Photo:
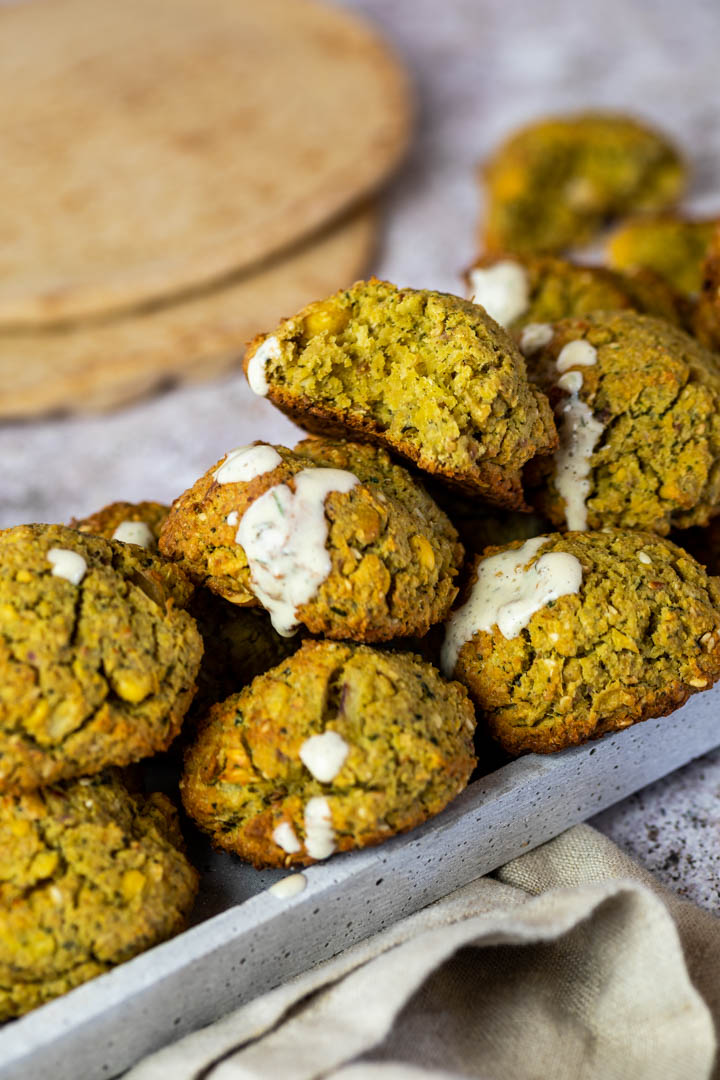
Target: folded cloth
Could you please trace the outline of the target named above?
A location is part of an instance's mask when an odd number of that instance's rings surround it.
[[[720,1011],[720,919],[667,892],[599,832],[583,824],[469,885],[143,1061],[128,1074],[127,1080],[365,1080],[446,1080],[469,1077],[498,1080],[704,1080],[713,1076]]]

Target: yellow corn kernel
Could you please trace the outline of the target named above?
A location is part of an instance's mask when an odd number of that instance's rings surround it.
[[[436,565],[436,560],[434,551],[432,546],[426,538],[418,534],[414,535],[410,538],[410,543],[414,553],[420,566],[424,569],[432,571]]]
[[[41,852],[33,859],[30,870],[33,878],[38,879],[50,877],[57,867],[59,859],[57,852]]]
[[[141,703],[153,690],[153,680],[151,674],[127,669],[121,669],[113,673],[111,680],[115,692],[124,700],[132,704]]]
[[[125,872],[123,876],[122,885],[122,890],[124,898],[129,902],[141,894],[145,886],[145,875],[139,870],[133,869]]]
[[[304,318],[304,336],[309,337],[325,332],[332,334],[337,334],[346,326],[349,320],[349,312],[335,303],[327,302],[315,306],[311,312]]]

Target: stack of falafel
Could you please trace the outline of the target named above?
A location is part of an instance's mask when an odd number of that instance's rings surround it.
[[[135,544],[109,540],[61,526],[27,525],[0,532],[0,949],[0,1020],[18,1015],[62,993],[184,928],[196,895],[198,877],[186,857],[175,806],[163,794],[142,795],[126,765],[168,747],[178,733],[192,695],[203,646],[194,622],[185,610],[192,587],[180,570]]]
[[[514,136],[488,167],[488,250],[469,272],[473,300],[370,280],[309,306],[251,344],[244,363],[249,383],[311,434],[293,449],[260,443],[231,450],[169,507],[118,502],[71,526],[23,526],[0,533],[0,1017],[22,1013],[184,927],[198,880],[184,853],[175,810],[166,796],[136,792],[131,764],[178,744],[185,750],[180,789],[186,811],[218,845],[259,866],[302,866],[410,829],[439,811],[465,787],[476,764],[475,723],[508,754],[555,751],[674,709],[720,676],[720,583],[667,535],[695,537],[720,511],[720,370],[716,356],[692,336],[700,305],[650,265],[607,269],[580,265],[557,254],[592,238],[609,217],[666,208],[680,191],[685,168],[668,141],[626,118],[597,114],[546,121]],[[712,324],[713,299],[706,295],[704,325]]]

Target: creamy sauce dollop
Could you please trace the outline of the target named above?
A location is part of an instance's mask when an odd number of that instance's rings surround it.
[[[556,370],[561,374],[574,367],[581,366],[594,366],[597,361],[597,349],[582,338],[570,342],[563,347],[556,360]]]
[[[317,796],[310,799],[306,805],[304,813],[305,837],[305,848],[308,855],[314,859],[321,860],[328,858],[335,851],[335,835],[329,803],[325,797]]]
[[[292,854],[299,852],[302,846],[290,822],[285,821],[277,825],[272,834],[273,841],[287,853]]]
[[[127,520],[120,523],[113,533],[112,539],[126,543],[131,543],[146,548],[151,548],[155,546],[155,539],[148,525],[142,521],[131,521]]]
[[[504,327],[508,327],[528,310],[530,302],[529,281],[525,268],[513,260],[501,260],[489,267],[478,267],[470,270],[471,301],[483,307],[494,320]]]
[[[548,323],[529,323],[523,329],[521,334],[519,346],[523,355],[528,356],[547,345],[552,340],[554,331],[552,325]]]
[[[272,359],[279,359],[281,355],[281,347],[277,337],[271,335],[263,341],[251,358],[248,364],[247,375],[248,382],[253,392],[260,396],[268,396],[269,386],[266,375],[267,362]]]
[[[555,472],[554,479],[555,487],[565,503],[565,519],[569,530],[585,530],[587,526],[587,512],[586,501],[590,491],[591,458],[605,426],[595,417],[589,405],[580,399],[579,393],[583,385],[583,372],[568,369],[572,367],[595,365],[597,358],[597,350],[585,340],[576,340],[565,346],[557,356],[556,367],[561,375],[556,385],[568,395],[555,411],[558,423],[559,447],[554,456]]]
[[[306,888],[307,880],[304,874],[300,873],[296,873],[287,876],[274,883],[268,890],[269,893],[279,899],[287,899],[299,894]]]
[[[214,479],[220,484],[243,482],[248,482],[272,470],[282,463],[282,458],[272,446],[265,444],[257,444],[235,448],[227,454],[224,460],[214,473]]]
[[[314,777],[321,782],[328,783],[332,782],[340,771],[347,757],[349,746],[339,733],[330,730],[320,734],[314,735],[305,740],[300,748],[299,755],[303,763]]]
[[[446,635],[441,654],[441,667],[446,676],[452,677],[461,647],[479,631],[490,632],[495,625],[507,639],[515,638],[528,624],[533,615],[560,596],[578,592],[582,581],[582,567],[576,556],[563,552],[550,552],[528,565],[547,541],[547,537],[541,536],[527,541],[518,549],[500,553],[482,560],[468,601],[453,614],[447,625]]]
[[[326,549],[327,525],[324,509],[326,497],[332,492],[347,493],[360,482],[355,475],[347,471],[325,468],[308,468],[294,475],[294,493],[287,484],[275,485],[251,504],[242,517],[236,535],[236,540],[245,551],[251,574],[251,590],[270,614],[273,626],[282,636],[291,636],[298,624],[296,613],[298,607],[311,599],[331,572],[331,559]]]
[[[83,556],[76,552],[71,550],[54,547],[47,552],[47,559],[53,567],[52,576],[61,577],[76,585],[81,582],[87,570],[87,563]]]

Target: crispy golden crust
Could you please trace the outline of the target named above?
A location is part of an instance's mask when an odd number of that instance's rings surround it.
[[[545,395],[528,384],[523,360],[512,339],[479,307],[452,295],[423,290],[401,289],[373,278],[311,305],[281,325],[272,335],[260,335],[249,345],[244,362],[246,374],[257,349],[271,337],[279,343],[279,355],[270,359],[265,368],[269,399],[307,430],[323,435],[359,437],[386,447],[428,472],[442,477],[449,483],[501,505],[519,509],[523,504],[520,469],[532,455],[551,452],[557,440]]]
[[[325,444],[320,440],[312,442],[313,459],[277,446],[282,464],[248,482],[219,484],[214,477],[219,462],[175,502],[160,538],[160,550],[169,558],[176,559],[194,580],[236,604],[256,605],[246,555],[236,540],[238,524],[251,504],[276,485],[285,484],[294,491],[294,477],[304,469],[316,467],[322,458],[338,467],[341,455],[360,482],[349,493],[331,492],[324,503],[328,529],[326,545],[332,569],[311,600],[297,607],[297,619],[312,632],[342,639],[377,641],[427,632],[430,625],[443,619],[458,591],[454,581],[462,563],[463,551],[453,526],[419,485],[381,449]]]
[[[484,236],[487,251],[557,252],[589,243],[610,218],[633,211],[661,211],[675,202],[686,183],[686,168],[675,147],[660,133],[630,117],[609,112],[593,111],[539,119],[509,137],[483,167],[488,205]]]
[[[187,811],[219,846],[236,852],[257,866],[308,865],[316,860],[306,849],[305,807],[312,798],[326,798],[331,817],[333,849],[338,852],[380,843],[392,835],[414,827],[441,810],[466,785],[475,763],[472,742],[475,720],[470,702],[462,686],[444,681],[433,667],[412,654],[385,653],[363,646],[324,642],[306,642],[292,658],[255,680],[251,686],[212,709],[194,745],[187,752],[181,790]],[[333,780],[319,781],[300,758],[301,747],[312,735],[334,732],[347,744],[346,756]],[[300,851],[287,852],[272,835],[278,826],[291,827]]]
[[[0,533],[0,791],[28,789],[65,778],[94,773],[110,764],[123,765],[166,748],[177,734],[195,689],[194,681],[202,654],[202,641],[191,617],[183,610],[193,589],[181,571],[139,547],[79,533],[63,526],[28,525]],[[87,567],[79,584],[55,575],[47,554],[54,547],[80,555]]]
[[[501,466],[488,462],[480,462],[474,468],[471,477],[461,469],[443,466],[430,455],[421,453],[417,447],[400,439],[391,439],[381,425],[368,418],[351,416],[329,405],[318,405],[310,398],[276,389],[269,395],[274,404],[296,423],[310,433],[329,438],[362,438],[382,448],[388,448],[424,472],[441,479],[455,488],[471,496],[481,491],[484,497],[495,505],[512,509],[522,509],[525,505],[522,487],[522,470]]]
[[[614,527],[648,529],[665,536],[672,529],[705,523],[720,510],[720,373],[715,356],[682,331],[660,320],[630,312],[595,313],[582,319],[564,320],[555,325],[553,337],[547,347],[528,358],[529,371],[549,394],[556,408],[561,409],[568,396],[558,387],[557,356],[568,343],[583,339],[596,349],[596,363],[579,368],[583,379],[579,395],[604,427],[591,457],[590,488],[586,502],[588,528]],[[556,486],[554,460],[531,462],[525,475],[528,499],[558,527],[565,524],[565,503]]]
[[[197,893],[198,876],[185,857],[175,809],[165,795],[130,795],[117,777],[108,775],[73,781],[34,792],[0,797],[0,1021],[26,1012],[183,930]]]
[[[69,526],[82,533],[102,536],[112,540],[114,532],[123,522],[142,522],[148,526],[156,543],[170,507],[151,501],[146,501],[134,504],[122,501],[118,501],[108,505],[93,514],[81,519],[71,519]]]
[[[525,630],[508,640],[495,625],[491,633],[479,630],[460,650],[453,676],[467,686],[492,735],[508,753],[553,752],[652,717],[665,715],[683,704],[690,695],[713,685],[720,675],[720,580],[707,577],[702,567],[675,545],[650,533],[605,530],[597,533],[551,534],[536,557],[552,552],[568,552],[581,562],[583,575],[580,593],[562,596],[532,616]]]

